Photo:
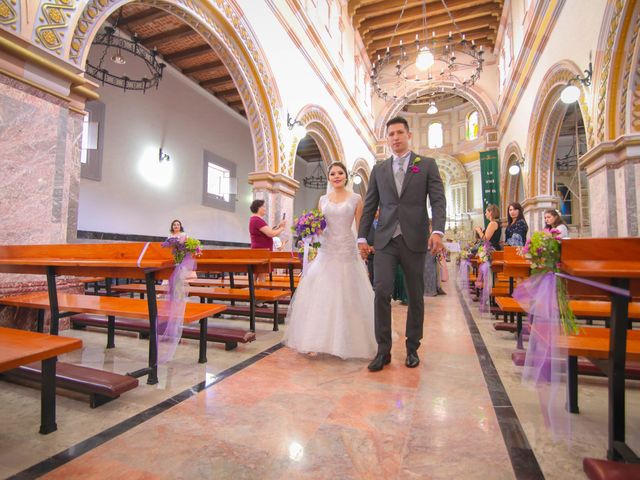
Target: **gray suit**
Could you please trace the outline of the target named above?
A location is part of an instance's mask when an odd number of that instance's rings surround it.
[[[416,156],[412,151],[400,194],[396,189],[393,164],[393,157],[375,165],[372,171],[359,228],[359,238],[366,238],[372,224],[376,210],[381,208],[374,240],[375,254],[374,266],[375,310],[375,331],[379,354],[389,353],[391,349],[391,308],[390,303],[396,266],[400,262],[405,275],[409,304],[406,326],[406,346],[408,351],[416,352],[422,339],[424,310],[424,285],[423,274],[429,234],[429,220],[426,203],[429,197],[433,218],[433,230],[444,232],[446,217],[446,200],[443,185],[435,159],[422,156],[415,166],[420,170],[414,174],[412,166]],[[393,237],[399,222],[402,235]]]

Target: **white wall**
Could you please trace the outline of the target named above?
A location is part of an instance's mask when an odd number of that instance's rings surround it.
[[[165,235],[173,218],[180,218],[189,234],[203,240],[248,242],[248,222],[251,191],[247,182],[247,174],[255,169],[252,139],[247,121],[173,69],[167,67],[158,90],[143,92],[125,92],[114,87],[106,86],[100,88],[101,101],[105,103],[105,137],[101,181],[81,180],[78,229],[84,230],[126,234]],[[203,149],[237,163],[238,194],[235,214],[202,205],[203,175]],[[160,145],[171,157],[173,176],[169,184],[163,187],[152,184],[139,171],[139,164],[148,148],[157,156]]]

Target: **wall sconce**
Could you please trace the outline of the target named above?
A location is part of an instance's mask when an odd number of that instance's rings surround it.
[[[350,176],[354,185],[359,185],[361,184],[363,180],[360,174],[355,172],[349,172],[349,176]]]
[[[509,167],[508,172],[511,176],[515,176],[519,174],[523,168],[525,160],[524,155],[521,159],[516,159],[514,163]]]
[[[159,162],[161,163],[164,161],[170,162],[170,158],[169,154],[163,152],[162,146],[161,148],[160,146],[159,153]]]
[[[569,80],[567,84],[563,89],[560,96],[562,103],[569,104],[576,102],[580,97],[580,90],[578,86],[573,83],[579,82],[585,86],[590,86],[593,72],[592,70],[591,53],[590,55],[588,69],[584,71],[584,76],[578,75]]]
[[[306,129],[299,119],[293,119],[289,113],[287,113],[287,125],[288,129],[293,131],[294,136],[300,139],[306,136],[307,132]]]

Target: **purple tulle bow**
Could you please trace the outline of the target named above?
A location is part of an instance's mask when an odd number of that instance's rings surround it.
[[[570,437],[570,416],[565,407],[566,380],[563,374],[566,370],[567,354],[557,348],[557,338],[561,333],[561,327],[557,295],[557,279],[553,272],[532,276],[518,285],[512,295],[529,315],[529,319],[532,324],[522,378],[523,382],[535,385],[537,389],[541,408],[545,423],[552,432],[554,439]]]
[[[181,263],[176,266],[169,280],[168,307],[159,313],[158,320],[157,336],[158,342],[158,363],[163,364],[169,361],[173,358],[177,345],[181,338],[185,311],[188,285],[186,280],[191,272],[195,270],[196,262],[189,252],[187,253]]]
[[[489,301],[492,285],[493,280],[491,270],[491,266],[489,262],[485,260],[478,268],[478,278],[482,283],[482,291],[481,289],[479,308],[481,312],[487,312],[490,308]]]
[[[468,259],[461,259],[458,272],[458,279],[460,290],[463,292],[468,291],[469,287],[469,273],[470,263]]]

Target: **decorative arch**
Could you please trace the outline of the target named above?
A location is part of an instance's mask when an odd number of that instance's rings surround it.
[[[316,141],[324,163],[327,166],[334,161],[340,161],[344,163],[344,150],[338,132],[328,114],[323,108],[317,105],[308,105],[303,107],[296,117],[306,129],[308,134]],[[292,145],[291,154],[291,158],[289,162],[291,169],[288,175],[293,178],[295,161],[295,156],[300,139],[295,139]]]
[[[527,186],[525,171],[525,167],[523,164],[519,176],[513,176],[509,175],[508,170],[513,163],[511,159],[524,160],[524,156],[518,143],[514,141],[508,144],[501,158],[500,172],[501,172],[500,190],[502,194],[500,210],[505,213],[509,204],[517,200],[514,192],[517,192],[519,177],[522,176],[524,186]],[[525,187],[525,199],[527,196],[527,192]]]
[[[368,188],[370,178],[371,168],[369,164],[366,160],[362,158],[358,158],[354,163],[351,168],[351,172],[354,174],[358,174],[362,179],[362,189],[366,192]]]
[[[527,152],[529,159],[528,165],[524,165],[528,182],[527,197],[546,196],[553,196],[552,180],[555,163],[554,155],[562,122],[569,106],[560,101],[560,93],[569,80],[582,73],[580,69],[575,63],[566,60],[553,65],[544,76],[536,96],[529,125]],[[586,131],[591,123],[587,104],[588,92],[584,85],[580,84],[581,94],[579,101],[580,108]],[[592,140],[587,133],[588,148],[592,147]]]
[[[256,171],[269,171],[275,173],[292,170],[281,148],[280,133],[281,120],[279,116],[281,102],[274,78],[261,48],[242,11],[233,0],[213,2],[205,0],[135,0],[138,4],[143,3],[169,12],[178,17],[199,33],[215,51],[229,71],[243,101],[254,145]],[[81,68],[85,65],[91,43],[99,28],[113,11],[133,0],[89,0],[69,25],[67,39],[60,55]],[[62,3],[73,6],[74,0],[42,0],[42,4]],[[38,35],[36,27],[34,36]]]
[[[471,88],[465,87],[462,83],[451,81],[443,81],[439,80],[434,82],[427,87],[409,92],[408,96],[412,97],[439,92],[445,92],[455,94],[464,98],[474,105],[480,114],[483,125],[486,127],[495,125],[497,117],[497,111],[495,106],[488,96],[475,85]],[[408,102],[404,98],[400,98],[394,102],[387,103],[379,118],[375,128],[378,138],[385,138],[385,126],[388,120],[397,115],[406,104]]]

